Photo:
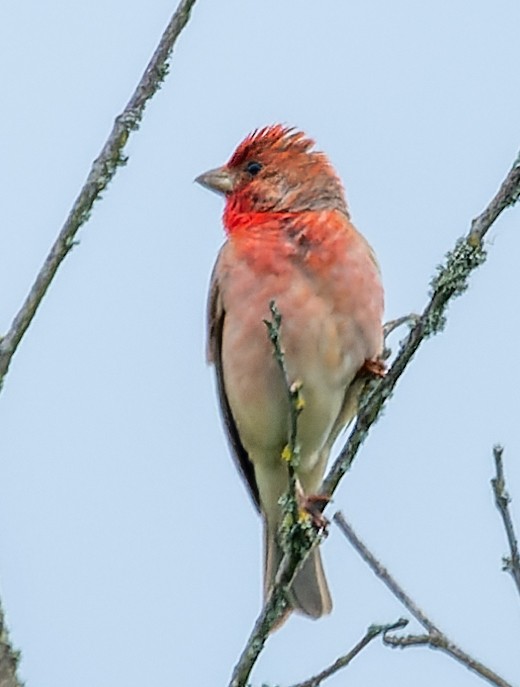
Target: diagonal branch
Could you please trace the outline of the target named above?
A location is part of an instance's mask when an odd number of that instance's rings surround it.
[[[137,130],[148,102],[160,87],[168,72],[171,53],[178,37],[190,18],[191,10],[196,0],[181,0],[164,32],[158,45],[134,92],[123,111],[115,120],[112,130],[99,155],[93,163],[88,176],[32,287],[24,303],[14,319],[8,332],[0,341],[0,388],[8,371],[12,357],[29,326],[39,306],[59,267],[75,244],[75,238],[79,229],[89,218],[94,203],[112,179],[118,168],[128,162],[123,152],[131,132]]]
[[[441,650],[496,687],[512,687],[509,683],[489,668],[468,654],[449,639],[417,605],[359,538],[351,526],[345,519],[341,512],[337,512],[334,516],[334,520],[348,541],[379,578],[412,615],[428,632],[424,635],[410,635],[403,637],[390,636],[386,632],[382,640],[389,646],[404,648],[409,646],[426,645]]]
[[[424,339],[442,330],[445,322],[445,312],[450,301],[466,290],[468,277],[474,269],[484,262],[486,254],[482,246],[482,240],[494,222],[505,209],[516,202],[520,196],[520,154],[487,208],[472,222],[470,232],[463,238],[458,240],[453,250],[447,254],[444,265],[440,266],[431,284],[431,297],[422,314],[414,320],[414,324],[388,372],[383,379],[369,380],[366,385],[354,427],[345,445],[330,470],[322,486],[322,494],[329,497],[333,494],[343,476],[354,460],[371,427],[378,418],[393,389]],[[248,639],[231,677],[230,687],[244,687],[272,629],[285,610],[285,595],[298,569],[310,552],[310,548],[301,551],[299,560],[295,562],[294,557],[285,555],[280,565],[274,587],[261,612]],[[502,687],[506,687],[507,683],[502,683]]]
[[[520,595],[520,557],[518,545],[509,508],[510,498],[505,487],[505,480],[502,457],[503,453],[503,447],[497,445],[493,448],[493,452],[496,469],[496,477],[491,480],[492,487],[495,497],[495,504],[502,518],[510,550],[510,556],[503,559],[504,564],[503,569],[510,572],[516,585],[517,589]]]
[[[380,580],[381,579],[394,595],[420,624],[431,633],[440,633],[440,631],[415,603],[404,591],[391,576],[384,566],[378,561],[357,536],[350,525],[346,521],[342,513],[338,511],[333,518],[336,523],[351,544]]]
[[[273,628],[286,611],[287,607],[287,594],[297,573],[308,555],[313,546],[317,544],[319,537],[315,534],[313,543],[309,541],[307,550],[301,549],[299,557],[292,551],[285,553],[278,570],[273,587],[259,615],[231,676],[229,687],[245,687],[248,683],[248,679],[255,664],[266,643],[268,637]]]
[[[381,635],[385,637],[388,632],[406,627],[408,621],[402,618],[394,623],[383,625],[373,625],[368,628],[365,634],[357,644],[346,654],[337,659],[335,662],[314,676],[304,681],[292,686],[295,687],[318,687],[323,681],[351,663],[351,662],[372,640]]]
[[[454,298],[466,291],[470,274],[486,260],[486,253],[482,245],[483,239],[498,216],[508,207],[517,202],[520,196],[520,153],[496,194],[487,207],[477,218],[472,221],[469,233],[457,241],[454,249],[447,254],[444,264],[438,267],[437,274],[431,282],[431,297],[422,314],[416,320],[387,374],[381,379],[369,381],[365,388],[354,427],[345,445],[336,459],[323,483],[322,492],[329,497],[334,493],[342,477],[350,467],[374,422],[378,419],[383,408],[394,389],[396,384],[421,344],[428,337],[442,331],[445,323],[445,315],[448,304]]]
[[[475,241],[480,242],[484,237],[491,226],[505,208],[514,205],[520,198],[520,152],[516,158],[510,171],[495,196],[483,212],[476,218],[472,222],[470,235]]]
[[[395,648],[405,648],[413,646],[428,646],[433,649],[439,649],[450,656],[481,677],[496,687],[513,687],[510,683],[506,681],[489,668],[466,653],[442,634],[407,635],[400,637],[392,636],[385,634],[382,641],[388,646]]]

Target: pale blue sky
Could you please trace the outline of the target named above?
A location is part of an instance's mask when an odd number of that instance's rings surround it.
[[[415,2],[411,1],[200,0],[175,52],[171,73],[129,146],[130,158],[81,232],[81,242],[61,269],[15,359],[0,398],[0,591],[15,644],[24,651],[20,674],[27,684],[60,687],[225,684],[261,604],[261,526],[230,459],[218,415],[211,372],[204,363],[205,298],[211,267],[222,239],[220,199],[191,183],[197,174],[226,160],[236,144],[253,128],[278,121],[302,127],[328,153],[344,181],[354,221],[375,247],[383,269],[389,318],[423,307],[434,267],[492,196],[520,148],[518,68],[518,0]],[[504,442],[507,477],[520,529],[520,437],[518,389],[520,207],[507,212],[490,232],[490,261],[473,277],[469,292],[450,309],[447,332],[424,345],[334,500],[406,589],[458,643],[512,681],[518,680],[519,601],[510,580],[499,568],[507,548],[489,488],[492,443]],[[5,330],[34,278],[116,116],[130,95],[174,7],[174,2],[126,0],[27,0],[0,7],[1,129],[0,332]],[[290,684],[310,675],[353,645],[372,622],[391,622],[405,613],[333,528],[323,551],[335,603],[333,615],[316,623],[295,616],[271,639],[254,675],[254,683]],[[375,643],[328,685],[471,686],[484,683],[439,653],[418,649],[396,652]]]

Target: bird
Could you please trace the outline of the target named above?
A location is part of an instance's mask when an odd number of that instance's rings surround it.
[[[281,317],[280,336],[288,379],[302,385],[304,405],[298,418],[299,461],[296,470],[298,493],[311,497],[319,492],[333,443],[355,415],[360,388],[360,370],[380,370],[383,347],[383,316],[384,298],[380,269],[371,246],[352,224],[342,184],[325,153],[315,150],[315,142],[297,128],[276,124],[254,130],[237,147],[226,164],[196,177],[199,184],[224,196],[223,224],[226,238],[212,271],[207,308],[207,359],[215,369],[220,408],[232,454],[264,523],[264,599],[269,595],[284,551],[278,535],[282,514],[280,500],[288,488],[288,467],[281,454],[288,441],[290,414],[287,385],[268,338],[265,322],[270,318],[270,304],[274,303]],[[319,548],[315,546],[294,579],[287,599],[289,608],[316,620],[332,610],[332,601]]]

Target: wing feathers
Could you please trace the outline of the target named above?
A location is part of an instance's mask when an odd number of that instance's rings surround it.
[[[255,477],[253,465],[241,441],[237,427],[227,397],[223,372],[222,357],[222,340],[225,317],[225,312],[220,293],[217,274],[218,261],[212,275],[208,304],[207,323],[208,338],[207,355],[208,362],[215,364],[218,395],[223,419],[234,459],[244,480],[248,487],[255,506],[260,511],[258,488]]]

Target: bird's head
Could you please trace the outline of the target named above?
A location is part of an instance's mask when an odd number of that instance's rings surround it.
[[[272,125],[253,132],[238,146],[228,162],[223,166],[200,175],[196,181],[202,185],[225,196],[228,207],[232,207],[234,212],[244,213],[275,212],[297,212],[328,209],[337,209],[348,215],[342,184],[324,153],[312,150],[314,143],[301,132],[281,125]]]

